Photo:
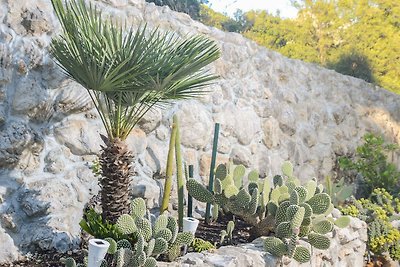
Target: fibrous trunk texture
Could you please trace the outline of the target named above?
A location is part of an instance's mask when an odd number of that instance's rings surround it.
[[[101,189],[101,195],[102,215],[104,219],[114,224],[121,215],[130,213],[130,190],[131,172],[133,160],[133,154],[128,149],[126,144],[119,139],[109,140],[103,136],[102,138],[106,145],[107,146],[102,147],[102,151],[100,161],[102,172],[102,177],[99,182]]]

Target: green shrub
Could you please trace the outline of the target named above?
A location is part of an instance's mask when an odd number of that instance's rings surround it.
[[[114,225],[105,220],[103,220],[101,214],[96,212],[94,209],[90,209],[85,212],[83,218],[79,224],[84,231],[93,236],[101,239],[108,238],[112,238],[118,240],[125,238],[123,234],[117,229],[116,225]]]
[[[394,164],[388,161],[388,155],[391,153],[395,153],[399,148],[399,146],[395,144],[385,144],[383,138],[369,133],[363,137],[364,141],[364,144],[358,147],[354,158],[348,157],[339,157],[339,165],[342,170],[353,170],[362,175],[362,179],[366,186],[366,195],[367,198],[374,188],[383,188],[392,193],[395,193],[399,191],[398,183],[400,178],[400,172]]]
[[[193,242],[192,242],[191,246],[195,252],[201,252],[210,250],[215,249],[215,246],[208,241],[206,241],[200,238],[194,238]]]

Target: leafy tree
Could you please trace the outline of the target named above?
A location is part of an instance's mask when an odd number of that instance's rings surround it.
[[[365,190],[366,194],[367,198],[375,188],[383,188],[392,193],[398,193],[399,189],[400,170],[396,166],[396,165],[389,160],[390,153],[395,153],[400,147],[396,144],[386,144],[384,140],[381,136],[376,136],[373,134],[369,133],[364,136],[364,144],[358,147],[355,154],[355,157],[350,157],[346,156],[339,158],[339,165],[342,170],[353,170],[362,175],[362,179],[366,186]]]
[[[197,36],[184,40],[167,33],[162,33],[157,30],[148,31],[145,27],[134,32],[133,27],[126,28],[117,23],[103,19],[102,13],[91,5],[86,5],[84,0],[71,0],[63,6],[61,0],[51,0],[62,27],[61,35],[53,39],[51,45],[51,53],[68,76],[83,86],[91,97],[103,123],[107,136],[102,136],[104,143],[100,158],[101,172],[102,176],[99,180],[101,191],[102,217],[113,224],[122,214],[129,213],[130,203],[129,189],[133,155],[128,149],[125,140],[138,122],[151,108],[177,100],[195,97],[202,94],[204,87],[217,77],[208,73],[203,68],[218,58],[220,53],[215,43],[202,36]]]
[[[364,79],[369,82],[374,82],[389,90],[400,93],[400,1],[394,0],[292,0],[293,5],[298,8],[298,16],[294,19],[283,19],[277,14],[271,14],[266,11],[250,11],[232,19],[205,7],[201,8],[200,20],[204,23],[224,30],[242,32],[244,36],[266,47],[279,52],[288,57],[320,64],[344,74]],[[245,19],[244,24],[241,18]]]

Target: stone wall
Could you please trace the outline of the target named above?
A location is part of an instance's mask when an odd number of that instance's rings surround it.
[[[159,263],[158,267],[178,267],[182,266],[189,267],[195,266],[208,267],[219,267],[223,266],[236,267],[297,267],[317,266],[320,267],[347,267],[351,266],[356,267],[365,265],[364,261],[364,257],[366,249],[366,241],[368,240],[366,223],[353,217],[349,226],[343,229],[335,228],[331,235],[331,245],[329,250],[325,250],[311,249],[311,262],[300,264],[294,260],[285,257],[281,260],[264,251],[263,242],[263,237],[259,238],[248,244],[244,244],[237,246],[225,246],[211,252],[193,253],[189,253],[182,257],[177,262],[167,263]],[[309,243],[303,242],[304,247],[310,248]],[[340,212],[335,209],[335,213]]]
[[[230,158],[248,167],[257,168],[264,177],[279,173],[280,164],[285,160],[293,161],[299,178],[323,177],[332,171],[336,156],[353,152],[366,130],[384,134],[388,140],[400,143],[400,100],[398,96],[360,80],[296,60],[291,60],[257,45],[238,34],[226,33],[191,20],[189,16],[170,11],[168,7],[157,7],[139,0],[121,0],[99,1],[91,0],[112,16],[120,18],[137,25],[146,21],[149,25],[178,31],[181,35],[200,33],[216,40],[222,49],[222,57],[210,68],[222,77],[209,89],[213,92],[201,99],[181,102],[164,110],[157,110],[147,115],[128,140],[131,148],[136,152],[134,186],[133,190],[136,195],[145,197],[150,207],[158,206],[168,147],[169,127],[172,115],[177,112],[182,125],[181,133],[185,161],[195,165],[195,173],[206,182],[210,162],[213,127],[214,122],[220,122],[222,129],[218,151],[218,162],[224,162]],[[78,225],[84,205],[99,189],[89,166],[99,152],[101,141],[99,136],[104,130],[85,90],[64,76],[47,53],[51,37],[60,30],[49,0],[32,0],[28,1],[0,0],[0,234],[0,244],[8,249],[0,249],[0,262],[15,259],[19,252],[34,248],[66,250],[78,245],[80,229]]]

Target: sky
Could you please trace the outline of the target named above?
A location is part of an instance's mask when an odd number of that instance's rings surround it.
[[[239,9],[246,11],[253,9],[255,10],[259,9],[263,10],[267,10],[271,13],[276,14],[276,10],[280,10],[281,17],[287,18],[291,18],[295,17],[297,13],[297,9],[290,5],[290,0],[209,0],[209,4],[211,8],[219,12],[225,12],[229,15],[232,16],[235,11]]]

